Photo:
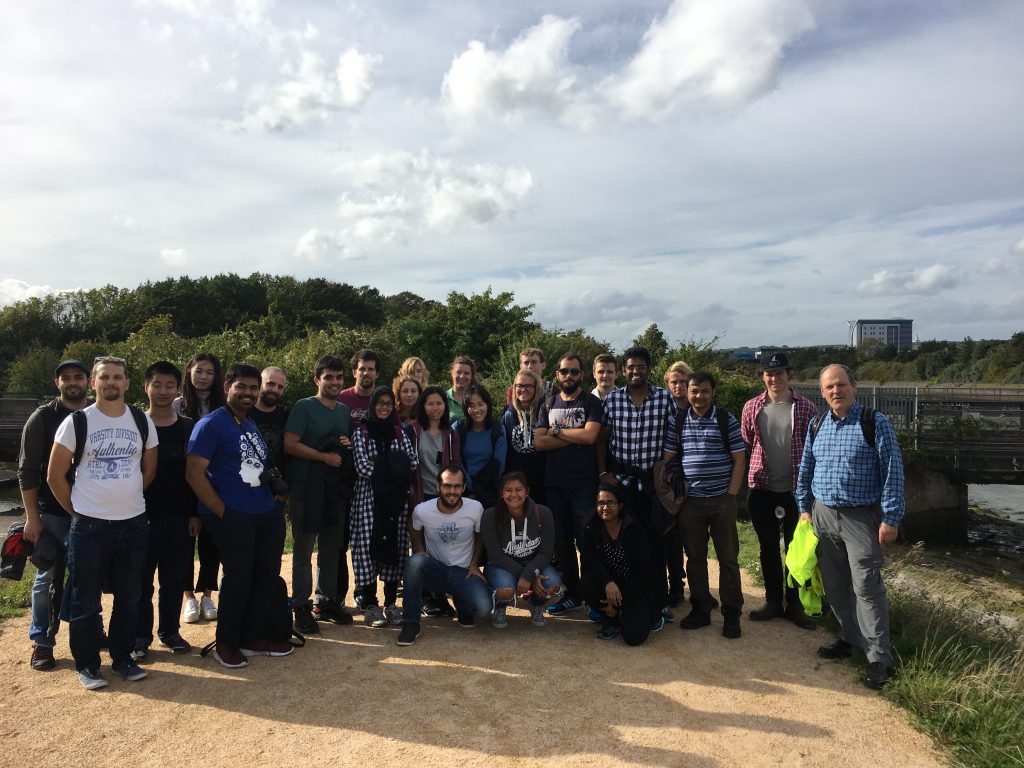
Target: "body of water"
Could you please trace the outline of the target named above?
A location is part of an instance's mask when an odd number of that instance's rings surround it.
[[[1016,522],[1024,524],[1024,485],[968,485],[968,502],[991,512],[1007,518]]]

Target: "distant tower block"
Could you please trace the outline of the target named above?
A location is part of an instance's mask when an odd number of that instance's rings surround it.
[[[870,340],[876,340],[883,345],[896,347],[897,351],[911,350],[913,335],[912,328],[913,320],[901,318],[894,319],[861,319],[856,321],[853,328],[852,341],[854,347],[860,346],[864,342]]]

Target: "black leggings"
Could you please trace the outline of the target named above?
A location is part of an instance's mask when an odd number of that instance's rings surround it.
[[[632,646],[641,645],[648,639],[655,616],[661,611],[662,606],[653,606],[647,596],[642,592],[622,589],[622,585],[619,585],[623,593],[623,600],[618,616],[610,620],[617,625],[626,644]],[[601,611],[602,602],[605,598],[605,585],[596,583],[586,575],[580,580],[580,591],[588,605],[596,611]]]

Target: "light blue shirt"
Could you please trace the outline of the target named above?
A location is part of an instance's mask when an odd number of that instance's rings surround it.
[[[897,528],[903,517],[905,509],[903,462],[894,430],[888,419],[880,412],[875,412],[875,446],[867,446],[860,423],[862,405],[855,403],[845,418],[841,419],[831,412],[827,413],[816,436],[812,439],[812,428],[808,430],[799,472],[796,494],[800,512],[809,512],[815,499],[829,507],[837,508],[881,504],[883,522]]]

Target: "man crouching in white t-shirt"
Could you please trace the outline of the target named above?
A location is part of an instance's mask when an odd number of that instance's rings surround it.
[[[57,500],[73,518],[67,542],[68,585],[64,599],[70,602],[70,646],[82,686],[91,691],[108,685],[100,670],[100,631],[96,616],[103,587],[110,585],[114,598],[108,633],[112,670],[133,682],[148,676],[132,659],[141,577],[148,544],[148,527],[143,490],[155,478],[158,440],[155,426],[148,415],[127,406],[124,398],[129,385],[125,360],[102,356],[94,362],[90,384],[95,393],[97,403],[67,417],[57,430],[49,464],[47,480]],[[79,449],[75,419],[84,417],[84,445]],[[77,454],[81,459],[76,463],[73,487],[65,478]]]
[[[475,624],[475,617],[489,615],[491,608],[491,598],[488,586],[477,564],[483,548],[479,525],[484,508],[477,500],[462,498],[466,483],[465,472],[457,466],[440,471],[438,478],[439,497],[419,504],[414,508],[410,521],[413,555],[407,559],[404,572],[402,629],[397,641],[398,646],[408,646],[414,643],[420,631],[422,592],[451,594],[456,605],[459,625],[469,628]]]

